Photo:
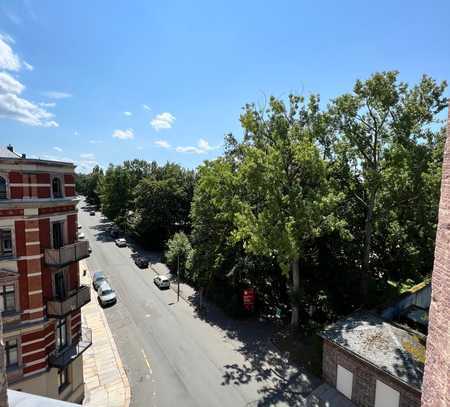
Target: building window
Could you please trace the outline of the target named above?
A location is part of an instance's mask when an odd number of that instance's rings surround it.
[[[0,230],[0,256],[11,256],[12,254],[12,237],[11,230],[1,229]]]
[[[5,341],[6,368],[16,367],[18,363],[18,347],[17,340],[15,339],[13,340],[9,340]]]
[[[67,327],[66,318],[58,320],[57,327],[57,331],[56,346],[58,351],[62,350],[63,349],[67,346]]]
[[[65,387],[69,384],[69,380],[68,369],[66,366],[66,368],[58,370],[58,388],[59,392],[63,391]]]
[[[0,200],[8,199],[7,198],[7,190],[6,179],[2,177],[0,177]]]
[[[53,198],[62,198],[62,188],[61,181],[59,178],[55,177],[52,181],[52,188]]]
[[[15,311],[16,309],[16,300],[15,285],[7,285],[0,287],[0,295],[4,311]]]

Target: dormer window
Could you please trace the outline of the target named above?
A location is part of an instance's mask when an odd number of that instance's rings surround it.
[[[53,198],[61,198],[63,197],[62,190],[62,186],[61,181],[59,178],[55,177],[52,181],[52,190]]]

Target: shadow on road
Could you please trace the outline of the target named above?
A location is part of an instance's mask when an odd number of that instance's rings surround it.
[[[258,406],[272,406],[278,403],[284,403],[290,406],[304,406],[306,397],[321,383],[319,379],[302,368],[289,363],[287,356],[283,354],[272,344],[271,339],[275,332],[279,329],[271,322],[254,318],[243,320],[232,319],[223,313],[219,308],[203,299],[203,307],[200,308],[200,300],[198,292],[194,292],[188,299],[195,308],[197,317],[223,331],[226,338],[236,344],[236,350],[244,356],[246,362],[242,364],[227,364],[223,366],[224,371],[222,385],[227,386],[232,385],[236,386],[248,384],[253,381],[261,384],[258,391],[261,397],[251,405]]]

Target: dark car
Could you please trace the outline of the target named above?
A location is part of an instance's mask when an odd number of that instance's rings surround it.
[[[149,265],[149,260],[142,256],[135,256],[134,259],[135,264],[140,268],[147,268]]]
[[[95,216],[95,211],[91,211],[89,212],[90,216]]]
[[[93,286],[95,290],[98,290],[98,288],[102,282],[106,282],[106,278],[102,271],[98,271],[94,273],[92,278]]]

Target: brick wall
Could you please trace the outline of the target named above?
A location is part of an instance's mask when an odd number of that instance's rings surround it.
[[[338,364],[353,373],[352,400],[357,406],[364,407],[373,407],[375,403],[376,381],[378,380],[396,390],[400,393],[400,407],[420,407],[420,392],[409,387],[396,380],[391,376],[387,374],[367,363],[366,363],[328,341],[324,339],[323,346],[323,354],[322,371],[324,380],[332,386],[336,388],[337,378],[337,366]]]
[[[450,406],[450,108],[447,126],[447,138],[444,151],[444,159],[442,169],[441,194],[439,208],[439,217],[435,248],[435,257],[432,278],[432,297],[430,309],[425,371],[423,384],[422,407],[437,407]]]

